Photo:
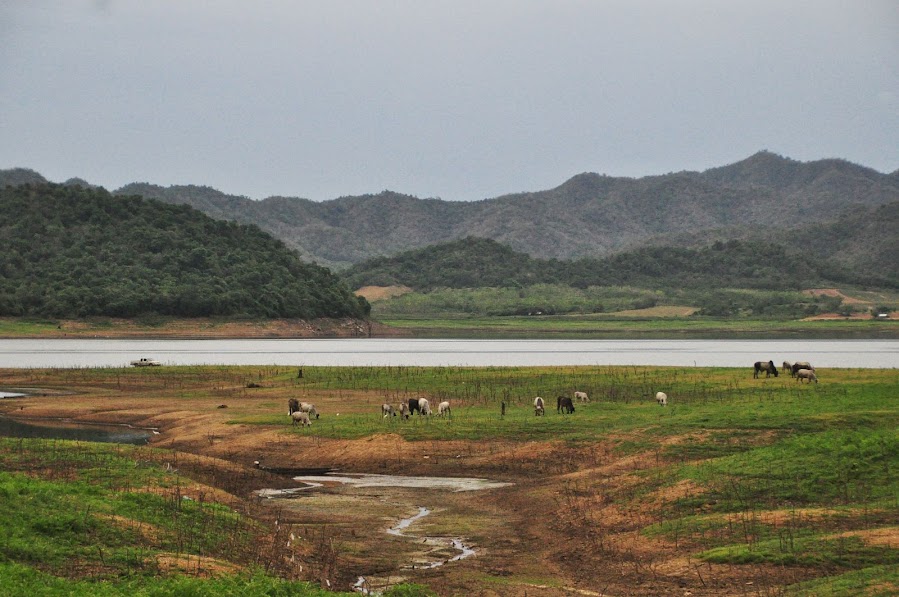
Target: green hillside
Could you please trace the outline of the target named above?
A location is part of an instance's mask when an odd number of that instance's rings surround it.
[[[536,284],[560,284],[580,288],[595,286],[617,286],[697,288],[749,288],[771,290],[794,290],[825,284],[837,279],[845,283],[869,279],[868,275],[855,280],[852,272],[836,265],[810,259],[797,251],[772,243],[745,241],[718,242],[704,248],[647,247],[599,259],[588,258],[571,261],[535,259],[492,240],[470,238],[460,241],[406,252],[393,257],[368,260],[345,271],[342,275],[351,287],[402,285],[422,291],[444,288],[512,287]]]
[[[601,258],[643,247],[675,245],[697,247],[715,242],[774,235],[774,242],[791,247],[792,229],[801,228],[814,232],[852,214],[866,212],[899,201],[899,177],[837,159],[800,162],[764,150],[741,161],[702,172],[677,172],[639,178],[616,177],[587,172],[575,176],[552,189],[510,194],[471,202],[424,199],[389,191],[317,202],[295,197],[271,197],[257,201],[200,185],[160,186],[148,183],[132,183],[113,192],[120,195],[138,195],[170,203],[189,205],[215,218],[256,225],[299,252],[303,259],[341,269],[381,255],[389,255],[472,237],[489,238],[539,259]],[[868,238],[854,235],[851,228],[840,231],[840,263],[854,269],[868,266]],[[44,180],[37,172],[21,169],[0,170],[0,186]],[[815,258],[826,257],[831,243],[823,240],[799,247]],[[895,228],[880,237],[885,244],[899,244]],[[75,178],[66,184],[85,184]]]
[[[328,269],[305,263],[282,243],[256,227],[215,220],[192,208],[135,197],[113,196],[102,189],[46,184],[0,188],[0,232],[6,244],[0,255],[0,315],[67,317],[104,316],[134,317],[143,313],[187,317],[210,316],[243,316],[277,318],[365,317],[369,304],[355,296]]]

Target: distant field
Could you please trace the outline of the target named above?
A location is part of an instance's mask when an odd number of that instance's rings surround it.
[[[899,338],[899,320],[878,321],[870,319],[774,320],[659,317],[646,317],[606,314],[601,315],[541,316],[519,317],[470,317],[446,318],[384,317],[380,322],[386,326],[420,337],[546,337],[569,338],[725,338]]]

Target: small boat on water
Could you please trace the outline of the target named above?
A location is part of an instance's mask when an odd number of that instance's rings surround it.
[[[160,362],[154,359],[146,358],[142,358],[130,362],[131,365],[135,367],[160,366],[162,366]]]

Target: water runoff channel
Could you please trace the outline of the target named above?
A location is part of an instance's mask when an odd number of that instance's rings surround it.
[[[270,499],[281,499],[293,497],[303,491],[313,491],[326,485],[340,485],[359,488],[399,488],[461,492],[487,490],[511,485],[511,483],[479,478],[408,476],[373,474],[339,474],[327,473],[322,475],[305,475],[292,477],[296,481],[304,484],[300,487],[285,489],[264,489],[257,492],[260,497]],[[431,508],[419,505],[414,515],[401,519],[385,530],[386,534],[415,541],[417,545],[433,548],[435,553],[454,552],[452,556],[408,563],[401,568],[399,574],[404,569],[430,569],[473,556],[478,552],[463,537],[431,536],[413,533],[410,529],[416,522],[432,514]],[[365,595],[377,595],[390,584],[390,577],[370,577],[360,576],[352,589]]]

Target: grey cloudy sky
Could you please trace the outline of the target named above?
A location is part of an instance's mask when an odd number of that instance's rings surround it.
[[[280,194],[322,200],[389,189],[422,197],[469,200],[550,188],[585,170],[625,177],[704,169],[738,161],[763,148],[802,161],[837,156],[887,173],[899,168],[899,3],[895,0],[683,0],[578,1],[574,0],[330,1],[96,1],[0,0],[0,168],[30,167],[56,182],[77,176],[112,189],[136,180],[162,184],[201,184],[255,199]]]

